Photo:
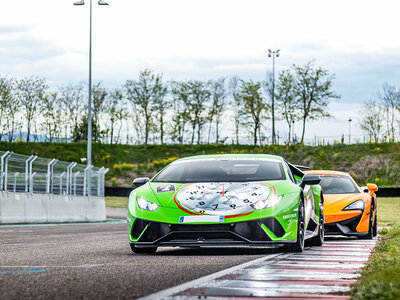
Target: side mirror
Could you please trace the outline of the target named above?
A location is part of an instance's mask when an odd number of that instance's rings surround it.
[[[303,188],[307,185],[315,185],[320,183],[321,179],[319,175],[305,175],[303,178],[301,184],[299,185]]]
[[[375,184],[368,183],[367,186],[367,187],[371,194],[377,191],[378,191],[378,186]]]
[[[150,181],[150,178],[146,177],[140,177],[142,178],[137,178],[133,180],[133,184],[135,188],[137,188],[145,184]]]

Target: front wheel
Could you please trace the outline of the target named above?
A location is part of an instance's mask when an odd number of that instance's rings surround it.
[[[304,205],[303,200],[300,200],[298,208],[298,219],[297,234],[297,238],[296,243],[292,244],[285,245],[284,251],[288,252],[301,252],[304,250],[305,230],[305,220]]]
[[[369,214],[369,223],[368,232],[367,234],[363,236],[359,236],[359,239],[373,239],[373,215],[372,206]]]
[[[138,247],[132,244],[130,244],[131,250],[135,253],[152,254],[156,253],[157,247]]]

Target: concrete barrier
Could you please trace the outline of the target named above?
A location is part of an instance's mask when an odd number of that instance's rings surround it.
[[[106,221],[105,201],[104,197],[90,196],[92,197],[64,195],[35,194],[27,193],[19,193],[0,191],[0,224],[37,223],[79,222],[91,222]]]

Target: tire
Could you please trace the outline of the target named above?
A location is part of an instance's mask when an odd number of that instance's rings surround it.
[[[284,246],[284,251],[287,252],[303,252],[304,248],[305,233],[304,210],[304,204],[302,198],[299,203],[298,212],[298,221],[297,234],[297,238],[296,243],[292,244],[288,244]]]
[[[375,218],[373,228],[373,235],[374,237],[377,236],[378,231],[377,224],[377,211],[375,214]]]
[[[318,230],[318,234],[314,237],[313,237],[308,240],[307,241],[307,245],[314,246],[322,246],[324,241],[324,221],[323,206],[321,203],[319,208],[320,210],[319,223]]]
[[[367,234],[363,236],[360,236],[357,238],[362,239],[369,239],[367,240],[373,239],[373,225],[372,222],[373,218],[372,214],[373,216],[372,206],[369,214],[369,225],[368,232]]]
[[[138,247],[132,244],[130,244],[131,249],[134,253],[153,254],[157,251],[157,247]]]

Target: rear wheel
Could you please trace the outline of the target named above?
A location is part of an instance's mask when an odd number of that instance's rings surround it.
[[[284,251],[288,252],[302,252],[304,249],[305,229],[305,223],[304,219],[305,217],[303,200],[301,199],[299,203],[298,210],[298,221],[297,234],[297,238],[296,243],[292,244],[285,245]]]
[[[322,246],[324,241],[324,221],[323,206],[324,205],[320,204],[319,223],[318,233],[315,237],[311,238],[307,241],[307,244],[311,246]]]
[[[138,247],[132,244],[130,244],[131,250],[135,253],[153,254],[156,252],[157,248],[158,247]]]
[[[378,231],[377,224],[377,213],[376,211],[375,216],[373,228],[373,236],[377,236]]]

